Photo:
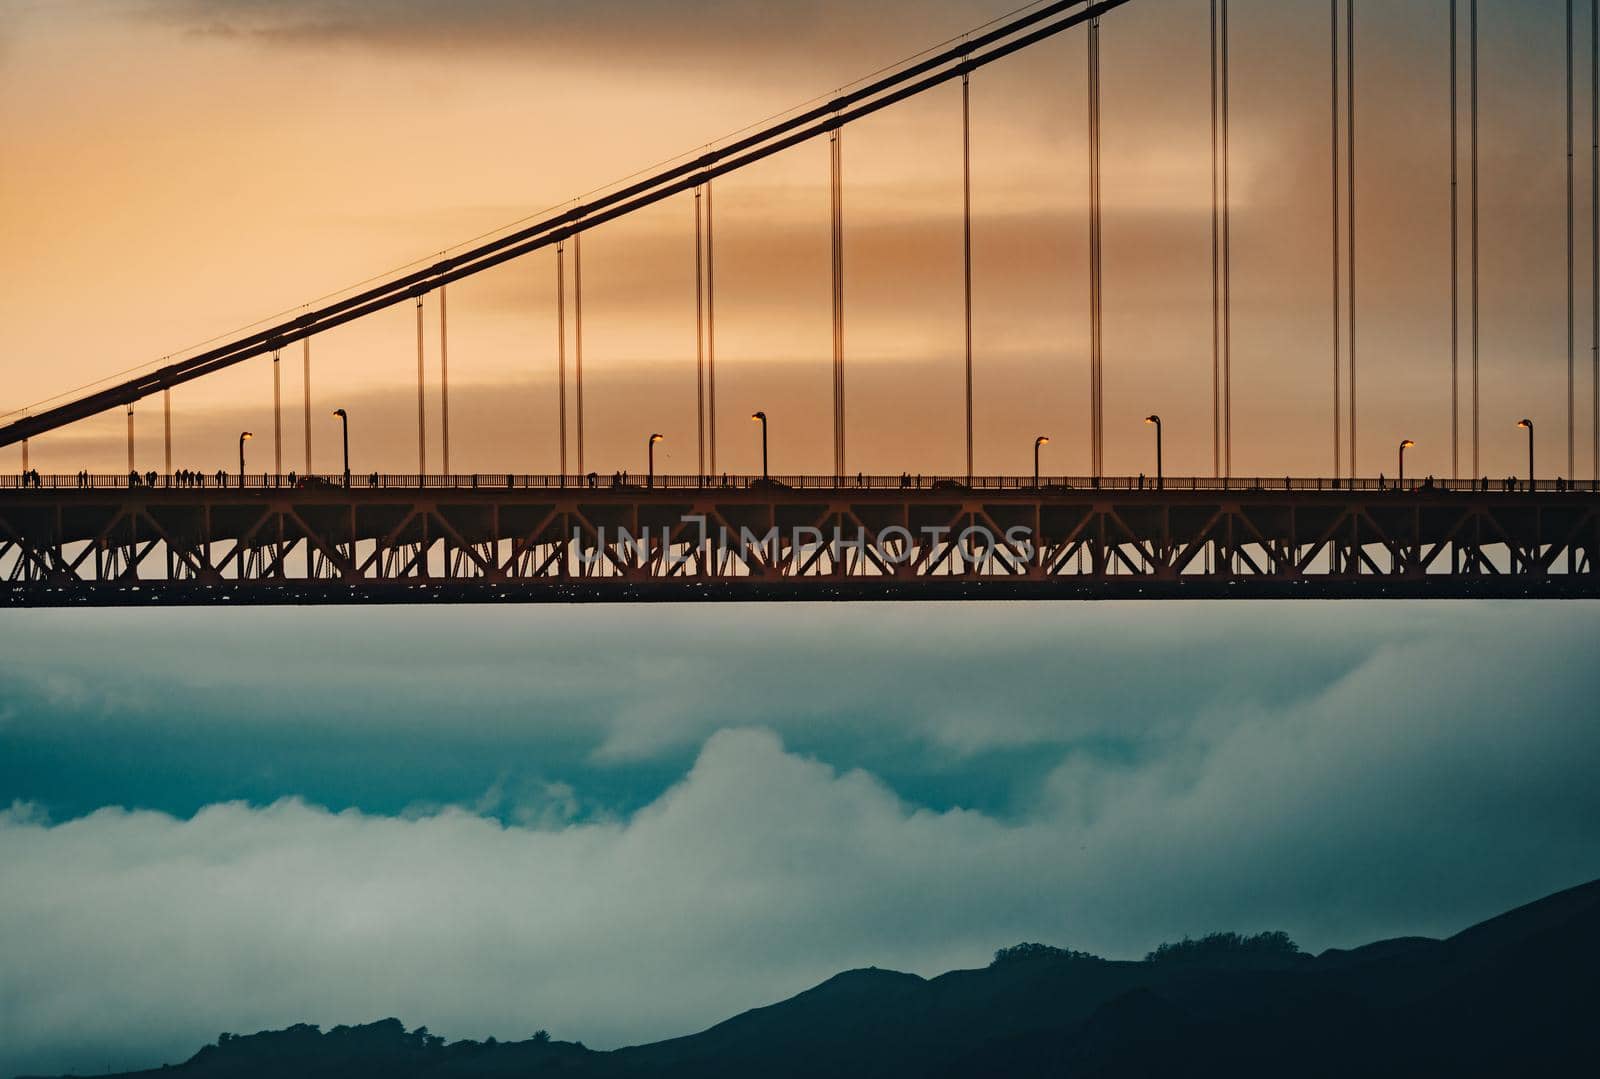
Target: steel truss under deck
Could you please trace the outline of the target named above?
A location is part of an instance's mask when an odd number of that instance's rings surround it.
[[[1343,598],[1600,597],[1600,496],[1590,492],[1270,490],[1087,490],[1071,488],[951,489],[795,488],[740,480],[749,486],[690,488],[411,487],[30,489],[0,490],[0,602],[20,606],[244,603],[527,602],[973,598]]]

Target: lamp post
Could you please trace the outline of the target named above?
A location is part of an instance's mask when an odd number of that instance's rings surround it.
[[[347,489],[350,484],[349,447],[348,430],[348,416],[345,409],[339,408],[331,414],[341,421],[343,450],[343,475],[344,485]]]
[[[1164,485],[1162,457],[1162,422],[1159,415],[1152,414],[1145,418],[1145,423],[1155,426],[1156,442],[1156,486],[1158,490],[1163,489]]]
[[[1402,491],[1405,489],[1404,472],[1405,451],[1416,446],[1412,439],[1404,439],[1399,443],[1398,452],[1398,476],[1397,489]]]
[[[1042,446],[1047,444],[1051,441],[1048,436],[1041,435],[1035,438],[1034,449],[1034,466],[1033,485],[1036,490],[1040,487],[1040,450]]]
[[[1530,493],[1534,488],[1534,422],[1530,419],[1524,418],[1519,420],[1516,426],[1527,430],[1528,436],[1528,479]]]
[[[244,485],[245,467],[245,456],[244,443],[248,440],[254,437],[252,432],[245,431],[240,434],[239,441],[239,468],[240,486],[242,489]]]
[[[664,436],[658,433],[653,433],[649,436],[647,448],[647,488],[653,488],[654,466],[654,447],[656,443],[662,440]]]
[[[768,418],[764,411],[757,411],[752,414],[752,421],[759,422],[761,426],[762,438],[762,479],[765,483],[769,478],[768,469]]]

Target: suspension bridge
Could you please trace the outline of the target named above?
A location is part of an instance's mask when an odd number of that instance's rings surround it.
[[[1451,477],[1406,477],[1405,441],[1399,442],[1393,478],[1357,475],[1355,0],[1329,0],[1331,377],[1330,467],[1324,476],[1237,476],[1233,465],[1229,2],[1210,0],[1212,474],[1166,475],[1161,456],[1161,417],[1150,415],[1156,466],[1148,476],[1107,475],[1104,451],[1099,39],[1101,20],[1133,0],[1064,0],[1032,6],[801,110],[504,234],[201,350],[3,419],[0,447],[19,446],[21,469],[0,479],[0,597],[10,605],[927,598],[1600,597],[1600,251],[1600,27],[1590,6],[1591,225],[1590,470],[1579,479],[1572,0],[1566,2],[1567,353],[1565,469],[1535,471],[1535,420],[1525,418],[1527,473],[1495,480],[1480,474],[1478,21],[1476,0],[1442,4],[1451,64]],[[1041,474],[1037,438],[1031,476],[980,475],[974,471],[971,78],[987,66],[1076,29],[1086,39],[1088,118],[1088,475]],[[953,82],[961,88],[964,319],[965,471],[954,475],[867,475],[853,468],[848,440],[843,165],[846,133],[861,119]],[[733,475],[718,466],[717,348],[714,186],[718,180],[815,139],[828,142],[830,164],[833,471],[828,475],[774,475],[766,469],[767,415],[755,413],[763,449],[761,474]],[[596,472],[585,452],[582,249],[585,234],[674,197],[694,200],[696,472],[658,475],[650,435],[644,475]],[[448,293],[450,285],[541,251],[554,256],[558,335],[554,348],[559,466],[551,474],[451,472]],[[312,468],[312,345],[326,331],[408,303],[416,308],[417,472],[351,472],[347,415],[339,470]],[[246,469],[247,432],[240,433],[238,469],[202,474],[172,468],[172,389],[262,358],[274,371],[272,469]],[[30,442],[119,408],[127,413],[128,473],[43,475],[30,467]],[[304,468],[285,470],[280,362],[298,350],[304,368]],[[134,461],[134,406],[160,397],[165,468],[140,472]],[[427,305],[437,306],[440,442],[429,447]],[[1457,165],[1459,52],[1467,70],[1468,191],[1462,200]],[[1464,217],[1469,237],[1465,260],[1456,241]]]

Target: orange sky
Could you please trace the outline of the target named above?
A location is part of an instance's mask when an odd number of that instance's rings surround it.
[[[635,0],[607,0],[583,12],[482,0],[442,8],[316,0],[209,7],[195,0],[67,5],[0,0],[0,409],[10,410],[166,354],[473,237],[763,118],[1005,12],[980,0],[872,5],[717,2],[695,17]],[[1137,0],[1105,20],[1102,60],[1107,471],[1153,470],[1148,411],[1166,417],[1168,473],[1210,472],[1209,111],[1204,0]],[[1076,32],[980,73],[973,79],[978,472],[1028,472],[1034,434],[1052,434],[1046,471],[1088,470],[1084,37]],[[1233,0],[1234,472],[1328,474],[1331,451],[1327,5],[1313,1]],[[846,337],[851,470],[949,472],[962,469],[959,101],[953,84],[847,129],[845,137]],[[1417,439],[1407,471],[1448,472],[1448,102],[1443,10],[1422,2],[1360,6],[1357,39],[1361,471],[1391,471],[1398,438]],[[1483,20],[1482,322],[1483,470],[1499,476],[1525,467],[1520,415],[1539,419],[1542,471],[1565,471],[1564,148],[1560,4],[1514,13],[1485,5]],[[771,414],[775,471],[831,471],[827,147],[817,142],[719,183],[717,194],[719,465],[742,472],[760,467],[750,410]],[[586,466],[641,470],[647,433],[664,432],[661,471],[695,470],[692,202],[686,195],[585,237]],[[457,471],[546,471],[556,464],[553,256],[538,252],[450,291],[452,464]],[[406,307],[313,343],[316,467],[337,468],[333,406],[350,409],[356,469],[415,468],[415,326]],[[231,463],[238,430],[253,429],[252,469],[272,462],[271,363],[265,357],[174,392],[176,466],[211,469]],[[46,471],[123,468],[123,416],[111,413],[33,442],[32,464]],[[1578,173],[1579,473],[1588,475],[1587,154]],[[284,358],[284,468],[303,467],[299,349]],[[138,407],[138,466],[161,467],[160,404]],[[429,301],[431,461],[438,464],[437,329]]]

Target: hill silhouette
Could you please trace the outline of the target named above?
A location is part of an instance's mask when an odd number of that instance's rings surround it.
[[[813,1076],[946,1077],[989,1075],[1116,1077],[1222,1074],[1233,1076],[1412,1076],[1424,1074],[1467,1076],[1600,1074],[1600,1045],[1593,1033],[1600,1000],[1600,880],[1500,915],[1442,941],[1411,936],[1307,956],[1283,934],[1219,934],[1160,947],[1140,962],[1114,961],[1034,943],[1003,949],[986,969],[955,971],[930,979],[876,968],[844,972],[784,1002],[749,1011],[694,1035],[602,1053],[540,1033],[526,1042],[450,1042],[392,1019],[324,1032],[308,1024],[246,1036],[226,1035],[182,1064],[124,1075],[196,1079],[541,1077],[575,1079],[662,1079]]]

